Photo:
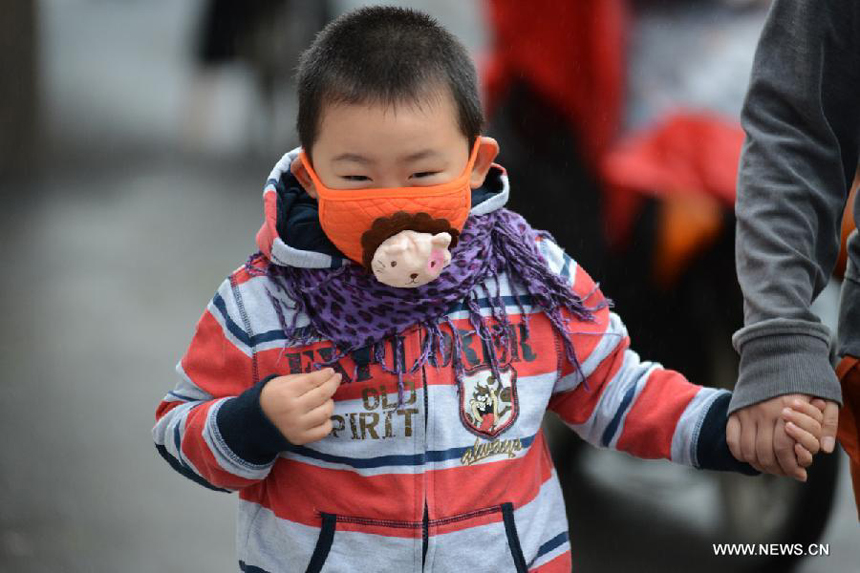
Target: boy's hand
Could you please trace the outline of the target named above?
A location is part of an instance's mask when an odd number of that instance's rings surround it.
[[[331,417],[334,407],[333,395],[341,382],[341,374],[337,373],[331,368],[326,368],[307,374],[286,375],[274,378],[264,386],[260,396],[261,409],[292,445],[301,445],[321,440],[332,431]]]
[[[805,468],[812,464],[813,457],[821,448],[820,443],[823,432],[824,410],[823,401],[817,400],[811,403],[795,400],[788,407],[784,408],[781,415],[785,423],[785,432],[796,441],[794,448],[798,464]],[[804,469],[801,481],[806,481],[806,474]],[[815,406],[816,402],[821,402],[820,408]]]

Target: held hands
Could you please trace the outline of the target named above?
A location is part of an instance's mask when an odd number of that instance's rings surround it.
[[[272,379],[264,386],[260,396],[260,402],[263,412],[292,445],[301,445],[320,440],[329,434],[332,429],[331,417],[334,407],[333,395],[341,382],[341,374],[337,373],[331,368],[325,368],[311,373],[281,376]]]
[[[838,404],[800,394],[792,394],[777,397],[740,409],[729,417],[727,428],[727,443],[734,457],[751,465],[761,472],[792,477],[800,481],[807,481],[806,468],[812,464],[813,456],[822,450],[828,453],[833,452],[838,415]]]

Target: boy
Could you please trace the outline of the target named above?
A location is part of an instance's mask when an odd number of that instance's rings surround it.
[[[239,492],[238,551],[242,571],[570,571],[570,552],[563,498],[540,427],[545,410],[551,409],[584,438],[597,445],[704,468],[756,473],[730,455],[724,439],[729,392],[695,386],[678,374],[641,360],[630,349],[625,329],[589,276],[545,234],[532,230],[522,218],[502,208],[509,193],[504,169],[492,163],[499,146],[480,134],[482,118],[474,67],[462,46],[427,15],[396,8],[366,8],[340,17],[319,35],[300,63],[298,130],[304,151],[289,152],[275,167],[264,190],[265,221],[256,238],[261,251],[224,281],[200,320],[194,338],[177,368],[182,380],[160,405],[153,434],[159,451],[176,470],[208,487]],[[432,282],[412,289],[383,286],[365,266],[368,230],[403,214],[443,223],[458,243],[451,248],[451,264]],[[803,457],[818,450],[820,411],[807,405],[793,412]]]

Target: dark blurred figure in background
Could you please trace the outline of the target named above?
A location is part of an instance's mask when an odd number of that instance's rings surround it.
[[[285,101],[291,101],[293,96],[293,69],[300,53],[312,40],[317,30],[321,29],[333,16],[330,0],[322,0],[311,2],[291,0],[256,0],[252,2],[236,2],[232,0],[206,0],[198,28],[195,51],[198,73],[190,95],[188,133],[192,148],[206,147],[206,138],[211,134],[207,124],[211,121],[212,105],[218,72],[226,67],[237,63],[244,64],[251,73],[256,93],[257,104],[246,135],[252,148],[256,146],[262,152],[267,153],[273,148],[290,147],[295,141],[285,141],[284,134],[292,132],[291,113],[284,113]]]
[[[4,176],[23,173],[32,162],[37,130],[37,42],[36,3],[29,0],[10,0],[0,4],[0,184]],[[0,189],[1,194],[9,191],[4,184]]]

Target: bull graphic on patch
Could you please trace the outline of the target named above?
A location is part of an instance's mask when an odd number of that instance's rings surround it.
[[[479,436],[494,438],[511,426],[517,418],[519,411],[516,387],[516,372],[512,366],[508,365],[499,369],[500,380],[494,376],[489,366],[483,366],[466,372],[463,381],[463,386],[460,396],[460,411],[461,419],[468,430]]]

